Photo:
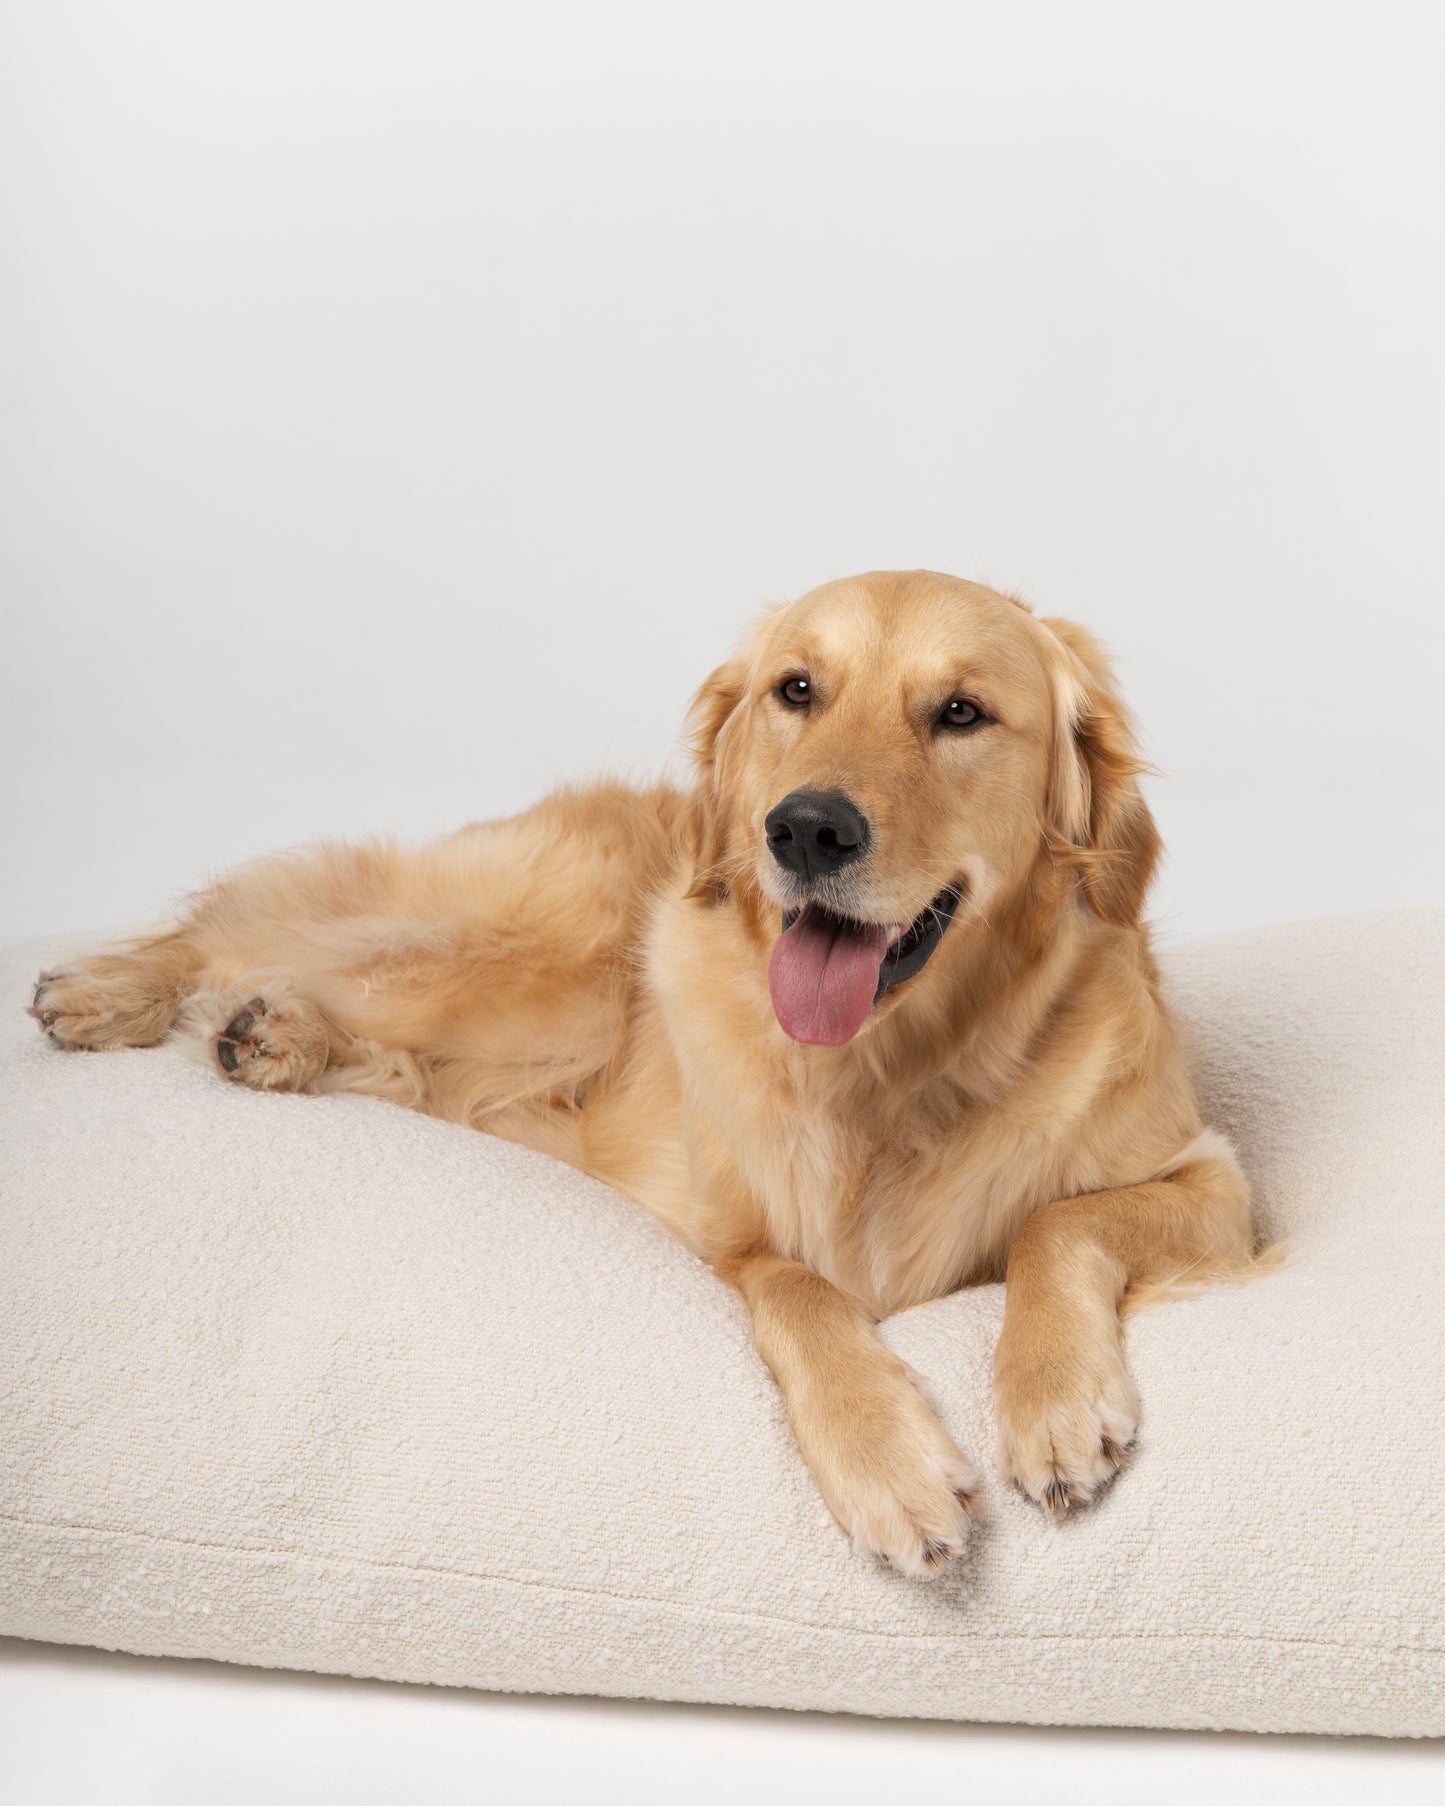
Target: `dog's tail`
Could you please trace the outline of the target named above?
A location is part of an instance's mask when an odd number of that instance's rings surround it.
[[[1285,1240],[1263,1241],[1256,1237],[1252,1244],[1201,1254],[1174,1272],[1157,1275],[1128,1288],[1120,1305],[1125,1316],[1146,1305],[1167,1300],[1193,1297],[1221,1284],[1243,1284],[1279,1270],[1290,1263],[1290,1251]],[[1234,1149],[1226,1137],[1214,1129],[1205,1129],[1158,1172],[1160,1179],[1201,1159],[1226,1163],[1238,1177],[1240,1209],[1248,1213],[1248,1185]]]
[[[1173,1274],[1151,1279],[1127,1290],[1121,1304],[1122,1313],[1126,1316],[1145,1306],[1168,1300],[1195,1297],[1218,1285],[1247,1283],[1282,1269],[1291,1263],[1291,1251],[1287,1241],[1279,1240],[1248,1252],[1200,1257]]]

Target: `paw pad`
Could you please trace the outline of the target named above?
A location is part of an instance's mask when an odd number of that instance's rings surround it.
[[[216,1051],[218,1062],[227,1073],[234,1076],[241,1066],[243,1059],[260,1051],[252,1036],[258,1018],[268,1013],[264,998],[258,995],[250,999],[231,1019],[218,1036]]]

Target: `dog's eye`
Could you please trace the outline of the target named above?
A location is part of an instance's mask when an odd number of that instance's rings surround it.
[[[777,693],[782,700],[792,707],[799,708],[805,707],[811,700],[812,693],[810,680],[804,676],[796,675],[785,680],[779,685]]]
[[[938,724],[943,727],[957,729],[970,728],[983,722],[985,717],[977,705],[965,698],[955,698],[945,705],[938,718]]]

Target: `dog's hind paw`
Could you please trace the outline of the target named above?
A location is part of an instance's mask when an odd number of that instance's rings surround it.
[[[154,967],[143,955],[120,952],[80,960],[67,970],[41,972],[26,1013],[36,1020],[51,1042],[63,1048],[105,1049],[154,1045],[166,1036],[177,1014],[178,1002],[174,987],[157,977]]]
[[[213,1031],[215,1064],[228,1077],[256,1089],[302,1091],[315,1083],[328,1064],[330,1045],[325,1023],[317,1007],[291,992],[283,990],[249,996],[237,1009],[233,1001],[224,1023]]]

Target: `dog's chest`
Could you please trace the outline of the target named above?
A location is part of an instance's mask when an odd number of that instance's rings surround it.
[[[780,1090],[765,1110],[768,1120],[742,1126],[734,1149],[764,1210],[773,1246],[883,1312],[938,1296],[996,1265],[1012,1224],[1011,1187],[999,1188],[964,1114],[951,1123],[934,1123],[929,1137],[910,1136],[905,1127],[866,1122],[862,1111],[823,1107],[805,1094]]]

